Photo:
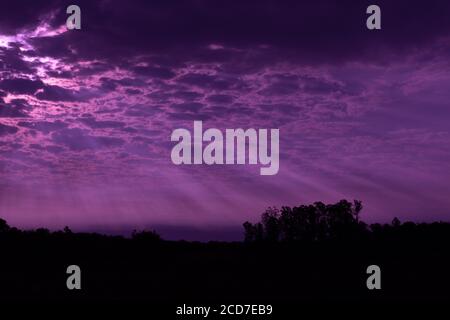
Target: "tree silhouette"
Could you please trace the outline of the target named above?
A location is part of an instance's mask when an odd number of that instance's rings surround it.
[[[275,208],[269,208],[262,214],[261,221],[263,229],[263,238],[268,241],[273,242],[275,242],[279,240],[280,236],[280,230],[279,211]]]
[[[317,202],[311,205],[303,205],[296,207],[283,207],[279,210],[270,206],[261,216],[261,221],[254,226],[248,221],[244,223],[244,237],[246,241],[258,241],[258,239],[271,242],[282,241],[318,241],[330,239],[343,239],[358,235],[367,231],[366,224],[360,221],[359,216],[362,209],[362,205],[361,201],[356,200],[352,203],[346,200],[342,200],[334,204],[325,205],[323,202]]]
[[[0,218],[0,232],[6,232],[10,230],[10,226],[8,225],[6,221]]]

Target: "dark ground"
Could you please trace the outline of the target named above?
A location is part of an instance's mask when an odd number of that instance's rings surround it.
[[[430,303],[447,303],[450,299],[450,266],[449,243],[436,238],[428,241],[403,239],[381,241],[297,244],[289,243],[196,243],[135,240],[129,239],[77,234],[40,235],[31,233],[25,236],[1,235],[0,300],[2,304],[26,305],[31,304],[88,304],[109,306],[142,305],[151,314],[152,310],[174,315],[176,304],[215,305],[230,303],[256,303],[273,304],[276,313],[297,311],[300,306],[330,305],[342,306],[351,305],[410,305]],[[66,287],[66,267],[72,264],[80,265],[82,272],[82,291],[69,291]],[[366,287],[366,267],[372,264],[380,265],[382,273],[382,289],[370,291]]]
[[[358,218],[362,207],[361,201],[343,201],[326,205],[320,202],[291,208],[267,209],[256,224],[244,222],[244,242],[211,242],[207,243],[163,240],[153,231],[134,232],[131,238],[83,233],[73,233],[67,226],[63,231],[51,232],[45,229],[22,231],[11,227],[0,218],[0,305],[13,305],[15,312],[49,306],[53,311],[62,306],[65,312],[81,312],[87,307],[94,308],[102,314],[124,312],[128,320],[131,313],[138,312],[146,318],[167,319],[199,319],[203,316],[176,317],[176,307],[185,304],[192,306],[207,306],[220,310],[222,304],[273,304],[272,316],[250,315],[245,316],[227,315],[216,316],[222,319],[262,319],[296,317],[311,311],[317,316],[356,313],[360,319],[379,313],[381,317],[386,307],[394,308],[404,317],[406,312],[415,313],[416,307],[423,307],[428,315],[439,306],[450,307],[450,223],[401,223],[397,218],[390,224],[366,224]],[[371,264],[381,267],[381,290],[369,290],[366,285],[367,269]],[[78,265],[81,269],[81,290],[68,290],[66,286],[68,265]]]

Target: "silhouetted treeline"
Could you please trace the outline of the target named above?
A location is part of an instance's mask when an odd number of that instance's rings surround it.
[[[10,240],[20,240],[45,239],[49,240],[64,239],[77,239],[110,241],[119,240],[126,240],[121,236],[114,236],[95,233],[75,233],[67,226],[62,230],[52,232],[45,228],[40,228],[33,230],[21,230],[15,227],[10,227],[5,220],[0,218],[0,239],[7,237]],[[134,230],[131,235],[131,240],[137,242],[151,243],[158,242],[162,240],[159,234],[155,231],[144,230],[140,231]]]
[[[394,218],[390,224],[381,224],[377,223],[369,225],[360,219],[360,215],[363,208],[362,202],[356,199],[352,202],[342,200],[333,204],[325,204],[319,201],[309,205],[303,205],[292,207],[283,206],[280,210],[271,206],[262,214],[259,222],[253,224],[247,221],[243,224],[244,230],[244,241],[248,243],[300,242],[302,243],[347,240],[351,241],[404,239],[417,240],[450,240],[450,223],[443,222],[423,223],[406,222],[402,223],[398,218]],[[14,227],[10,227],[5,220],[0,219],[0,238],[17,239],[52,239],[57,238],[111,241],[128,240],[121,236],[102,235],[97,233],[73,233],[67,225],[62,231],[52,232],[44,228],[40,228],[33,230],[20,230]],[[163,240],[156,231],[138,231],[134,230],[131,235],[131,241],[139,243],[157,243]]]
[[[261,221],[254,224],[247,221],[243,224],[246,242],[310,242],[352,240],[361,240],[397,238],[429,238],[444,237],[450,234],[450,224],[440,222],[416,224],[412,222],[401,223],[398,218],[394,218],[391,224],[375,224],[369,225],[362,221],[359,216],[363,207],[361,201],[356,200],[352,202],[342,200],[334,204],[326,204],[319,202],[309,205],[302,205],[294,207],[268,208],[261,216]]]
[[[360,218],[362,207],[361,201],[343,201],[333,204],[316,203],[294,207],[268,208],[256,224],[245,223],[245,242],[211,242],[165,241],[154,231],[134,231],[130,238],[89,233],[73,233],[69,227],[53,232],[46,229],[23,231],[8,225],[5,220],[0,220],[0,305],[5,301],[21,302],[24,298],[30,301],[48,301],[53,305],[55,301],[66,301],[71,303],[108,301],[115,305],[122,301],[142,301],[146,308],[150,305],[194,303],[267,303],[292,304],[295,313],[300,302],[335,301],[353,307],[356,302],[380,302],[450,300],[449,288],[450,284],[450,223],[402,223],[396,218],[389,224],[366,224]],[[67,267],[74,264],[80,266],[82,273],[82,291],[72,291],[66,288]],[[382,290],[371,291],[366,288],[367,267],[374,264],[380,266],[382,273]],[[276,307],[278,313],[284,308]]]

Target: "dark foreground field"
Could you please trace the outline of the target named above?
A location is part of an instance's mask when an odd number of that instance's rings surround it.
[[[185,243],[181,242],[145,241],[89,235],[61,235],[42,237],[37,235],[16,239],[6,236],[1,236],[0,293],[1,301],[15,304],[45,302],[58,303],[62,302],[107,303],[138,303],[152,305],[200,304],[247,303],[289,304],[293,305],[315,303],[341,302],[345,304],[372,303],[406,303],[443,302],[450,301],[450,259],[448,247],[449,242],[435,241],[397,241],[305,244]],[[70,291],[66,288],[66,267],[73,264],[80,265],[82,272],[82,289]],[[372,264],[380,265],[382,273],[382,289],[369,291],[366,287],[366,267]]]
[[[283,212],[267,211],[259,224],[245,224],[245,242],[218,242],[200,243],[162,240],[153,232],[135,233],[132,238],[73,233],[69,229],[52,233],[47,230],[21,231],[0,222],[0,304],[17,306],[68,305],[74,310],[83,305],[98,306],[110,311],[118,307],[133,306],[126,311],[144,308],[147,315],[164,313],[163,319],[175,316],[176,307],[185,304],[195,306],[211,306],[219,308],[221,304],[273,304],[275,314],[301,314],[305,308],[313,308],[318,313],[341,308],[351,310],[358,306],[366,306],[371,313],[380,306],[390,305],[407,310],[418,305],[446,305],[450,300],[450,223],[419,224],[394,222],[388,225],[366,225],[356,218],[338,225],[336,221],[345,221],[341,204],[329,207],[317,224],[302,220],[293,231],[294,222],[288,224],[289,229],[283,229],[283,220],[301,216],[303,211],[314,212],[314,206],[293,208]],[[78,265],[81,269],[81,290],[68,290],[66,286],[66,270],[69,265]],[[366,269],[370,265],[378,265],[381,269],[381,290],[368,290]],[[332,220],[334,213],[341,218]],[[349,206],[349,212],[356,212]],[[248,319],[261,319],[254,316]]]

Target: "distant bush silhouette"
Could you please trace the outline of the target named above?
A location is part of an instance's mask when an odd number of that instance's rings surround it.
[[[112,243],[115,240],[128,240],[121,236],[104,235],[96,233],[75,233],[66,225],[62,231],[51,231],[45,228],[38,228],[34,230],[21,230],[9,226],[5,220],[0,219],[0,240],[4,239],[9,240],[22,240],[26,241],[41,240],[48,240],[57,242],[59,240],[93,241],[91,242],[100,241]],[[154,243],[162,240],[159,234],[155,231],[138,231],[134,230],[131,235],[131,240],[142,243]]]
[[[159,234],[154,231],[140,231],[134,230],[132,234],[132,239],[136,241],[153,242],[162,240]]]

